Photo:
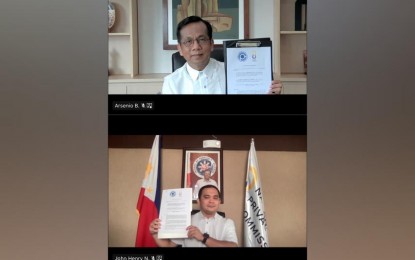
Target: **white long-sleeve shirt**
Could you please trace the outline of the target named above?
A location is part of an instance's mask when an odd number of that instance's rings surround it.
[[[198,212],[192,216],[191,220],[191,224],[199,228],[202,233],[208,233],[210,237],[219,240],[233,242],[238,243],[234,221],[228,218],[225,218],[216,213],[214,217],[208,219],[204,217],[202,213]],[[187,238],[185,239],[173,239],[172,241],[177,244],[180,244],[184,247],[207,247],[202,242],[197,240],[193,238],[191,239]]]
[[[203,71],[198,71],[190,67],[187,62],[180,68],[171,74],[165,77],[162,89],[162,94],[226,94],[226,81],[224,63],[211,58],[210,59],[209,63]]]

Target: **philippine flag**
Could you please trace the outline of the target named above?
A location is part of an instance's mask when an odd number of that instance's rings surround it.
[[[149,231],[149,226],[152,221],[159,216],[160,200],[160,146],[159,135],[157,135],[154,140],[149,160],[146,169],[145,174],[140,191],[137,206],[136,208],[139,215],[135,247],[158,247]]]

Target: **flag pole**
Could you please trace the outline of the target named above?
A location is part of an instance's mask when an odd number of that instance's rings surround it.
[[[160,212],[161,194],[161,189],[162,167],[161,169],[162,163],[162,135],[159,135],[158,152],[159,150],[158,159],[158,170],[157,187],[155,199],[155,205],[157,209],[158,212]]]

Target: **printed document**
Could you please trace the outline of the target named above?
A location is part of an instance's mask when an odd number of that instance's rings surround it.
[[[161,226],[158,233],[158,238],[164,239],[165,238],[187,238],[187,232],[186,228],[191,225],[192,196],[192,188],[182,188],[180,189],[171,189],[163,190],[160,208],[160,213],[159,217],[161,220]]]
[[[265,47],[256,47],[234,48],[227,48],[226,60],[227,94],[267,94],[272,81],[272,61],[271,46],[267,46]]]

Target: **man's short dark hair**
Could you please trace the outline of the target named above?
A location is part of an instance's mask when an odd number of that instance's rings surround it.
[[[202,191],[207,188],[215,188],[218,192],[219,197],[221,200],[221,194],[217,186],[213,185],[209,185],[211,184],[203,186],[199,189],[198,196],[199,200],[201,197]]]
[[[184,19],[178,24],[176,32],[177,39],[180,45],[181,38],[181,34],[180,33],[183,27],[189,24],[199,22],[203,22],[206,26],[209,39],[212,39],[212,28],[211,24],[207,21],[198,16],[189,16]]]

